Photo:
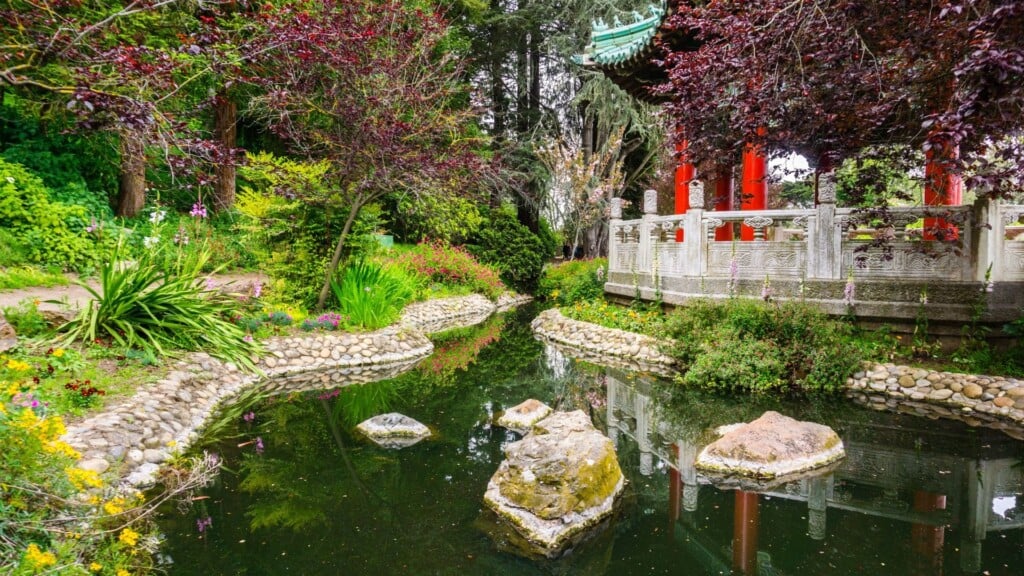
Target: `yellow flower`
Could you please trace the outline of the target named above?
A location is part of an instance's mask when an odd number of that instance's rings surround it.
[[[92,572],[98,572],[102,570],[103,566],[100,564],[96,562],[92,562],[89,566],[89,570]]]
[[[65,352],[65,350],[61,348],[58,348],[54,350],[53,349],[52,356],[59,358],[63,356]]]
[[[103,481],[95,471],[78,468],[66,468],[65,472],[69,480],[76,489],[80,491],[86,488],[99,488],[103,486]]]
[[[52,454],[59,454],[69,458],[77,460],[81,458],[81,454],[78,452],[68,444],[62,441],[57,440],[48,443],[43,446],[45,452]]]
[[[124,512],[124,506],[125,502],[122,497],[116,497],[111,500],[103,504],[103,511],[109,515],[116,515]],[[122,532],[121,540],[124,540],[124,533]]]
[[[129,528],[124,528],[121,532],[118,538],[121,542],[129,546],[134,547],[137,543],[140,535],[136,532]]]
[[[31,366],[25,362],[14,359],[9,359],[6,365],[6,368],[13,371],[26,371],[31,369]]]
[[[47,568],[56,564],[57,559],[53,553],[49,551],[44,552],[40,550],[38,546],[33,543],[26,548],[25,559],[32,568],[39,570]]]
[[[131,576],[131,574],[127,571],[123,569],[118,569],[116,572],[116,576]]]
[[[7,413],[4,403],[0,402],[0,415],[6,415]]]

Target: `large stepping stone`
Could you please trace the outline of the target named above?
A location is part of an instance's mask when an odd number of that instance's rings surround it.
[[[550,407],[536,399],[529,399],[507,410],[497,421],[498,425],[523,434],[529,432],[533,425],[545,418],[553,411]]]
[[[616,499],[624,488],[624,479],[611,440],[595,429],[586,414],[578,410],[573,412],[555,412],[535,425],[524,439],[506,446],[504,460],[489,482],[484,498],[487,505],[545,556],[553,557],[599,525],[613,513]]]
[[[768,411],[752,423],[735,425],[721,429],[722,437],[704,448],[698,456],[695,465],[698,471],[714,479],[750,479],[760,481],[785,480],[829,466],[846,456],[841,438],[830,427],[815,423],[798,421],[773,411]]]
[[[387,448],[404,448],[415,444],[432,435],[429,428],[416,420],[398,413],[388,413],[369,418],[358,425],[356,429],[378,445]]]

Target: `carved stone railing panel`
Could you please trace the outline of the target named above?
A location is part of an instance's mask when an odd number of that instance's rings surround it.
[[[1002,263],[1002,280],[1017,281],[1024,281],[1024,241],[1019,240],[1005,241],[1003,248]]]
[[[749,279],[763,279],[766,275],[770,277],[801,278],[806,275],[807,265],[807,244],[803,242],[737,242],[733,243],[721,242],[711,242],[707,248],[707,276],[730,277],[732,260],[736,260],[739,277]]]
[[[686,264],[685,260],[686,254],[684,244],[675,242],[665,242],[657,244],[657,272],[659,277],[676,277],[683,276],[686,271]]]
[[[631,244],[624,244],[617,246],[614,254],[614,258],[609,262],[609,267],[610,271],[623,272],[631,272],[636,271],[638,248],[638,244],[633,243]]]
[[[960,252],[952,246],[938,246],[930,252],[922,251],[918,243],[905,241],[891,240],[886,248],[878,247],[858,249],[865,244],[854,242],[843,242],[842,261],[843,270],[851,270],[856,278],[928,279],[943,280],[966,280],[965,274],[970,274],[971,264],[969,255]]]

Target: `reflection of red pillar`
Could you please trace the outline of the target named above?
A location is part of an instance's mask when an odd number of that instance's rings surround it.
[[[766,178],[767,170],[767,160],[762,147],[758,145],[748,144],[744,149],[742,160],[741,210],[763,210],[766,206],[767,182]],[[741,240],[750,241],[754,239],[754,230],[746,226],[741,226]],[[764,130],[760,129],[758,133],[764,135]]]
[[[720,167],[716,174],[715,187],[715,198],[714,211],[725,211],[732,210],[733,195],[732,171],[731,167]],[[733,229],[731,223],[719,228],[715,231],[715,241],[729,241],[733,240]]]
[[[678,162],[675,172],[674,179],[674,214],[685,214],[690,207],[689,202],[689,184],[694,179],[695,173],[695,169],[692,163],[688,161],[688,153],[687,155],[688,143],[686,140],[681,140],[677,146]],[[679,242],[683,241],[684,237],[682,230],[678,230],[676,234],[676,241]]]
[[[670,535],[674,534],[675,527],[680,515],[680,507],[682,487],[681,472],[674,466],[669,466],[669,507]],[[679,449],[677,444],[673,444],[674,464],[679,462]]]
[[[733,570],[745,576],[757,576],[757,559],[759,522],[758,493],[737,490],[735,494],[733,551]]]
[[[925,206],[956,206],[962,204],[962,181],[959,176],[949,170],[949,163],[955,160],[958,156],[958,148],[950,144],[944,144],[936,148],[929,149],[926,153],[924,200]],[[926,218],[924,225],[924,240],[955,240],[958,235],[958,230],[940,218]]]
[[[942,576],[943,569],[944,525],[937,526],[914,523],[911,529],[911,541],[915,559],[913,574],[921,576]],[[946,509],[946,496],[923,491],[914,491],[913,509],[918,512],[930,513]]]

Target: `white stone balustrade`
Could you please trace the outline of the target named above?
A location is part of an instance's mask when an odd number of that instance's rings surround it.
[[[646,298],[661,297],[676,304],[694,296],[722,297],[745,280],[748,295],[758,294],[765,279],[780,288],[777,297],[803,297],[832,302],[835,312],[914,318],[919,304],[928,304],[931,293],[958,309],[949,314],[938,313],[937,319],[968,319],[970,305],[977,307],[978,293],[986,290],[984,320],[998,321],[1013,318],[1024,304],[1024,206],[982,200],[972,206],[938,207],[897,207],[875,212],[836,207],[829,193],[819,194],[820,204],[812,209],[741,211],[704,211],[703,186],[691,187],[691,208],[686,214],[657,216],[655,194],[645,194],[643,219],[621,220],[621,210],[613,207],[610,229],[608,292],[629,296],[639,291]],[[850,278],[861,290],[852,303],[845,298],[844,289]],[[906,309],[885,311],[884,306],[855,306],[859,303],[888,301]],[[731,228],[736,240],[715,241],[716,229]],[[753,229],[753,241],[739,241],[741,225]],[[804,292],[811,285],[816,293]]]

